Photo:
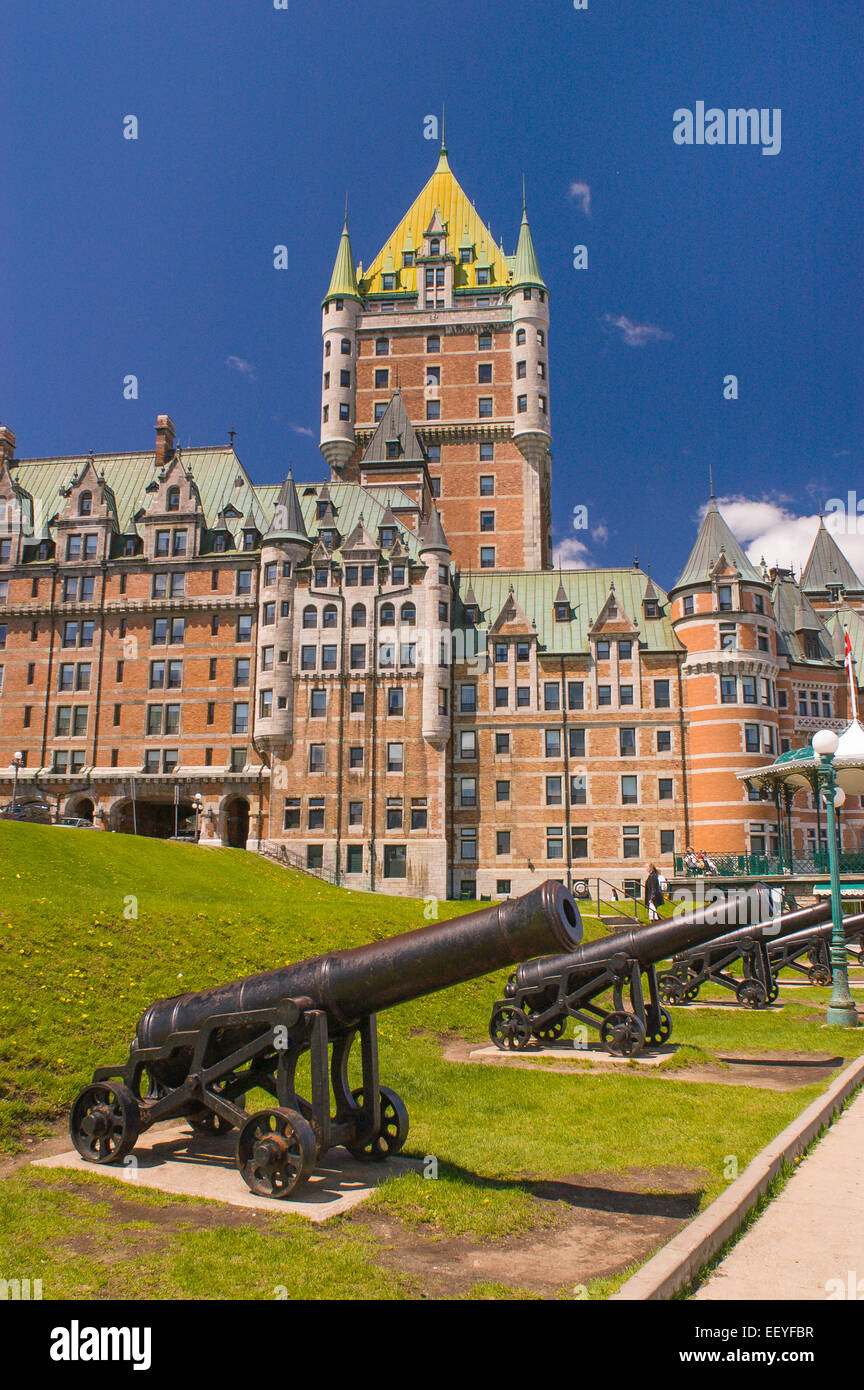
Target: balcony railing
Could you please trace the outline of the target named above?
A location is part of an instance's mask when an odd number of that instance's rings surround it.
[[[675,874],[681,877],[761,877],[821,874],[829,874],[828,850],[820,850],[811,855],[789,857],[776,854],[728,853],[707,854],[706,858],[714,868],[701,866],[697,868],[685,865],[683,856],[675,855]],[[864,850],[842,851],[839,856],[839,869],[841,873],[864,873]]]

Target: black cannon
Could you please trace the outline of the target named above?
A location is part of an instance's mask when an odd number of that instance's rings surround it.
[[[85,1160],[101,1164],[121,1162],[144,1131],[157,1122],[184,1116],[195,1130],[214,1133],[237,1128],[236,1163],[252,1192],[284,1199],[310,1176],[320,1154],[341,1143],[357,1158],[378,1159],[400,1151],[408,1135],[408,1114],[398,1094],[379,1084],[376,1012],[472,979],[552,949],[574,949],[582,939],[581,917],[573,899],[560,882],[549,881],[520,898],[360,947],[329,953],[224,985],[153,1002],[140,1019],[125,1067],[100,1067],[72,1105],[69,1130],[76,1149]],[[360,1035],[363,1085],[352,1091],[348,1073],[350,1048]],[[247,1114],[244,1097],[258,1087],[274,1097],[274,1108]],[[297,1063],[309,1052],[311,1081],[308,1097],[297,1094]]]
[[[732,921],[764,919],[771,911],[767,891],[758,888],[685,915],[628,930],[583,945],[574,953],[532,961],[519,967],[506,986],[506,998],[494,1004],[488,1033],[498,1048],[521,1051],[540,1043],[553,1043],[562,1037],[569,1017],[599,1031],[601,1043],[611,1051],[627,1056],[638,1052],[644,1044],[659,1045],[668,1040],[672,1027],[671,1016],[662,1006],[655,965],[697,943],[709,940]],[[611,1007],[600,998],[611,990]]]
[[[685,1004],[696,999],[703,983],[710,982],[731,991],[744,1007],[760,1008],[775,1001],[779,991],[769,957],[769,945],[795,932],[813,929],[830,918],[830,904],[824,903],[770,918],[760,923],[743,927],[688,949],[676,953],[670,969],[659,976],[658,983],[661,999],[668,1004]],[[730,973],[730,968],[740,961],[741,977]]]
[[[772,972],[776,980],[782,970],[789,969],[806,977],[810,983],[822,986],[830,984],[832,980],[830,946],[833,929],[832,922],[828,921],[815,928],[796,932],[768,943],[768,954]],[[847,953],[857,963],[860,958],[860,951],[864,934],[864,913],[844,918],[844,926]]]

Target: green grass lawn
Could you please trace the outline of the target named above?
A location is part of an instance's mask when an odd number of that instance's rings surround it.
[[[152,1000],[423,925],[424,903],[339,890],[246,853],[0,821],[0,1144],[9,1154],[47,1133],[97,1065],[124,1062],[137,1018]],[[507,978],[503,972],[387,1012],[380,1017],[381,1078],[404,1096],[412,1120],[406,1154],[438,1159],[438,1181],[410,1176],[389,1180],[363,1209],[425,1231],[496,1241],[562,1222],[569,1212],[563,1203],[537,1200],[530,1180],[640,1170],[641,1191],[665,1191],[668,1169],[696,1172],[703,1205],[725,1187],[730,1154],[740,1168],[819,1093],[819,1085],[781,1092],[652,1077],[627,1064],[611,1074],[580,1067],[568,1073],[460,1064],[443,1059],[441,1041],[448,1038],[485,1040],[490,1008]],[[84,1182],[67,1174],[29,1168],[0,1184],[0,1276],[14,1264],[36,1276],[43,1260],[52,1270],[52,1296],[135,1296],[270,1297],[278,1284],[297,1297],[311,1269],[329,1296],[411,1297],[417,1290],[411,1277],[380,1265],[376,1241],[354,1214],[328,1223],[325,1230],[277,1213],[255,1221],[200,1224],[196,1204],[132,1189],[95,1173]],[[794,992],[781,1013],[676,1009],[674,1039],[704,1059],[722,1051],[823,1051],[849,1057],[864,1049],[864,1034],[824,1028],[825,990]],[[114,1252],[121,1226],[136,1267],[125,1272]],[[154,1225],[138,1210],[142,1203],[172,1214]],[[467,911],[471,904],[441,903],[441,917]],[[586,917],[586,935],[603,934],[599,921]],[[495,1287],[482,1296],[506,1296],[509,1290]],[[123,1203],[135,1208],[128,1221],[122,1218]]]

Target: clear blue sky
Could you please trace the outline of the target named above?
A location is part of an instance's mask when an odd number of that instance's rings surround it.
[[[630,563],[635,547],[661,583],[671,584],[689,549],[711,464],[719,494],[789,499],[793,512],[861,484],[862,50],[859,0],[592,1],[583,13],[568,0],[476,0],[472,5],[290,0],[287,13],[265,0],[135,0],[131,3],[7,0],[4,10],[4,133],[0,150],[0,270],[4,328],[0,350],[0,418],[17,432],[20,456],[150,448],[156,413],[170,412],[182,443],[217,444],[236,423],[238,453],[257,481],[277,480],[290,458],[302,479],[325,475],[316,444],[320,398],[320,305],[336,249],[347,188],[354,254],[368,263],[435,166],[435,146],[423,139],[423,117],[445,103],[452,169],[510,252],[517,236],[523,169],[537,253],[552,294],[551,359],[556,540],[566,539],[573,505],[585,504],[600,538],[587,541],[597,564]],[[782,151],[774,158],[748,147],[678,147],[672,141],[672,111],[703,100],[710,106],[782,108]],[[661,330],[632,347],[614,319]],[[140,378],[139,400],[124,401],[121,381],[130,372]],[[740,377],[740,400],[722,400],[724,374]],[[273,270],[272,247],[288,245],[291,271]],[[572,246],[589,247],[589,270],[572,269]],[[591,214],[570,191],[573,182],[591,187]],[[126,114],[139,117],[139,140],[121,138]]]

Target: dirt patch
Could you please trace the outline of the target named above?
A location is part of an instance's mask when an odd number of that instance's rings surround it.
[[[411,1226],[358,1207],[351,1217],[369,1229],[381,1244],[376,1258],[385,1266],[414,1276],[421,1298],[451,1298],[467,1292],[478,1283],[494,1282],[515,1287],[546,1298],[570,1294],[596,1279],[613,1277],[634,1263],[641,1263],[676,1233],[697,1211],[705,1176],[688,1170],[665,1169],[577,1175],[553,1180],[525,1180],[525,1186],[538,1201],[566,1202],[569,1212],[561,1225],[505,1240],[482,1241],[444,1235],[430,1227]],[[645,1191],[648,1186],[663,1190]]]
[[[449,1061],[496,1066],[505,1066],[567,1074],[585,1074],[586,1069],[594,1073],[647,1077],[651,1079],[752,1087],[783,1092],[826,1081],[849,1060],[829,1053],[783,1052],[764,1054],[716,1053],[717,1065],[707,1064],[675,1068],[674,1058],[661,1067],[643,1067],[603,1061],[587,1055],[573,1061],[553,1059],[543,1061],[543,1049],[517,1056],[503,1052],[494,1056],[472,1057],[478,1045],[461,1041],[447,1041],[442,1048],[442,1055]]]

